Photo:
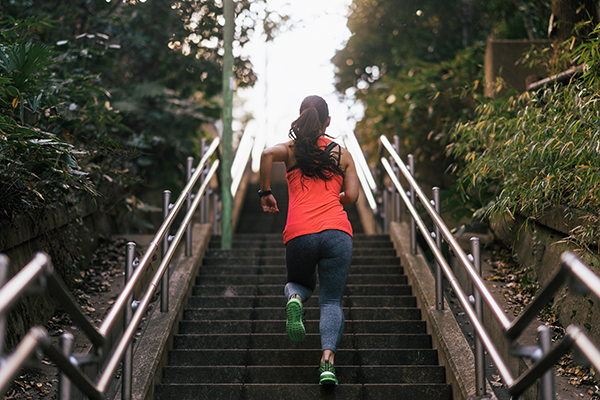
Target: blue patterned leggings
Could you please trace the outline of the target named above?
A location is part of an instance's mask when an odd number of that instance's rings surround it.
[[[287,283],[285,287],[285,293],[287,300],[294,294],[300,295],[304,304],[311,296],[316,287],[318,270],[319,284],[320,328],[322,350],[330,350],[336,353],[344,328],[344,317],[341,305],[344,290],[352,259],[352,237],[343,231],[335,230],[327,230],[314,234],[310,234],[297,237],[286,243],[286,251]]]

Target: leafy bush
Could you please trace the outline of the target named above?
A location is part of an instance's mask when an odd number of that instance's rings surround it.
[[[473,117],[477,98],[482,95],[483,87],[480,83],[483,79],[482,65],[484,49],[480,43],[461,51],[452,59],[438,63],[430,63],[412,59],[406,67],[394,74],[385,75],[367,91],[357,93],[357,98],[366,105],[365,117],[356,126],[363,143],[374,143],[382,133],[390,137],[397,134],[401,139],[401,152],[414,154],[417,158],[428,163],[435,162],[444,163],[444,147],[448,140],[448,134],[456,122]]]
[[[92,154],[79,146],[77,141],[95,142],[106,124],[98,123],[103,119],[108,119],[113,127],[117,127],[115,116],[103,107],[105,94],[95,86],[93,80],[87,77],[70,74],[61,80],[56,59],[60,54],[44,44],[32,41],[26,32],[51,27],[49,20],[31,18],[26,21],[7,18],[2,25],[2,42],[0,50],[0,212],[6,218],[13,214],[41,206],[46,203],[58,200],[64,202],[67,196],[75,191],[83,191],[96,196],[98,192],[90,179],[91,168],[83,163],[94,158]]]
[[[600,232],[600,220],[596,216],[600,203],[600,94],[581,82],[565,87],[558,86],[481,105],[478,109],[478,116],[475,120],[458,124],[454,133],[454,140],[448,150],[457,158],[458,184],[466,200],[472,204],[481,207],[479,215],[498,216],[507,213],[534,219],[553,209],[565,208],[568,216],[581,212],[589,215],[587,228],[578,229],[573,238],[582,243],[597,242]]]

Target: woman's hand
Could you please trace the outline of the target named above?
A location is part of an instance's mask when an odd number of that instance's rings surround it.
[[[271,193],[270,195],[262,197],[261,198],[261,205],[263,212],[270,214],[272,214],[276,213],[280,211],[277,206],[277,202],[275,198]]]

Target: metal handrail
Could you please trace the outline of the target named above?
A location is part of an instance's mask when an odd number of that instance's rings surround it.
[[[187,228],[207,189],[210,181],[217,171],[219,160],[215,160],[207,173],[204,169],[208,161],[219,145],[219,139],[215,138],[204,154],[193,174],[158,230],[134,272],[101,325],[98,329],[88,320],[53,269],[49,257],[43,253],[39,253],[16,275],[0,288],[0,349],[3,345],[4,333],[4,321],[7,310],[17,302],[24,295],[39,287],[49,287],[59,302],[79,325],[95,346],[98,354],[92,358],[96,362],[100,362],[103,354],[107,354],[108,337],[114,329],[119,318],[131,304],[134,290],[154,256],[159,244],[165,239],[170,227],[200,176],[205,174],[199,190],[193,197],[194,201],[187,211],[180,226],[145,292],[123,334],[113,350],[97,383],[93,383],[88,376],[78,368],[78,362],[87,358],[80,355],[71,355],[66,345],[64,349],[58,349],[53,346],[46,331],[39,327],[32,328],[12,354],[5,359],[0,359],[2,367],[0,371],[0,394],[4,394],[13,379],[25,363],[41,349],[57,366],[61,372],[61,381],[64,373],[87,397],[101,400],[117,368],[127,351],[138,327],[160,282],[168,281],[168,275],[165,275],[169,265]],[[0,254],[0,268],[7,272],[8,258]],[[59,393],[59,398],[68,398],[68,393]],[[67,333],[64,341],[69,342],[69,338]]]
[[[377,203],[372,192],[377,190],[376,184],[369,169],[367,161],[361,150],[359,143],[353,131],[344,132],[343,141],[345,146],[351,154],[354,160],[358,178],[369,206],[375,213],[377,209]]]
[[[436,231],[442,235],[454,253],[459,263],[466,271],[474,287],[475,294],[484,299],[496,319],[502,325],[504,337],[512,341],[513,355],[531,358],[535,363],[517,378],[513,377],[491,339],[481,321],[482,317],[479,304],[475,304],[478,310],[474,310],[470,300],[461,287],[441,251],[440,243],[435,242],[416,208],[414,200],[409,199],[387,158],[382,157],[380,161],[407,208],[413,220],[418,227],[434,256],[438,265],[446,276],[459,301],[475,330],[476,345],[474,350],[478,353],[477,341],[480,341],[487,350],[511,395],[517,398],[538,379],[542,378],[542,398],[547,399],[554,399],[554,393],[551,369],[565,353],[576,347],[596,369],[600,368],[600,350],[585,334],[579,327],[572,325],[568,326],[566,336],[552,350],[550,337],[547,326],[538,327],[540,346],[532,349],[520,348],[516,340],[527,326],[534,320],[538,313],[564,284],[570,280],[578,291],[590,292],[600,299],[600,279],[574,254],[568,251],[562,254],[560,268],[550,282],[537,295],[518,318],[510,322],[494,299],[476,270],[478,260],[471,261],[454,238],[432,203],[425,195],[414,178],[414,168],[408,169],[385,136],[381,136],[381,142],[436,226]],[[485,395],[484,376],[484,369],[476,366],[477,395]],[[483,361],[483,348],[476,356],[476,364],[479,357]],[[441,296],[440,289],[436,296]],[[438,299],[438,304],[444,304]],[[437,288],[442,287],[436,283]]]
[[[245,130],[239,142],[235,156],[232,163],[231,170],[232,180],[231,191],[232,197],[235,197],[245,171],[251,156],[255,140],[255,133],[251,131]]]

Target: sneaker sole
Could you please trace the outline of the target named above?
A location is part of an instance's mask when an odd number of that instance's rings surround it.
[[[299,300],[295,299],[290,299],[286,306],[286,313],[287,317],[286,326],[286,331],[288,336],[292,341],[297,342],[301,342],[305,340],[305,328],[302,321],[303,313],[303,308],[302,304]]]
[[[338,383],[336,376],[331,372],[323,372],[320,377],[319,385],[337,385]]]

